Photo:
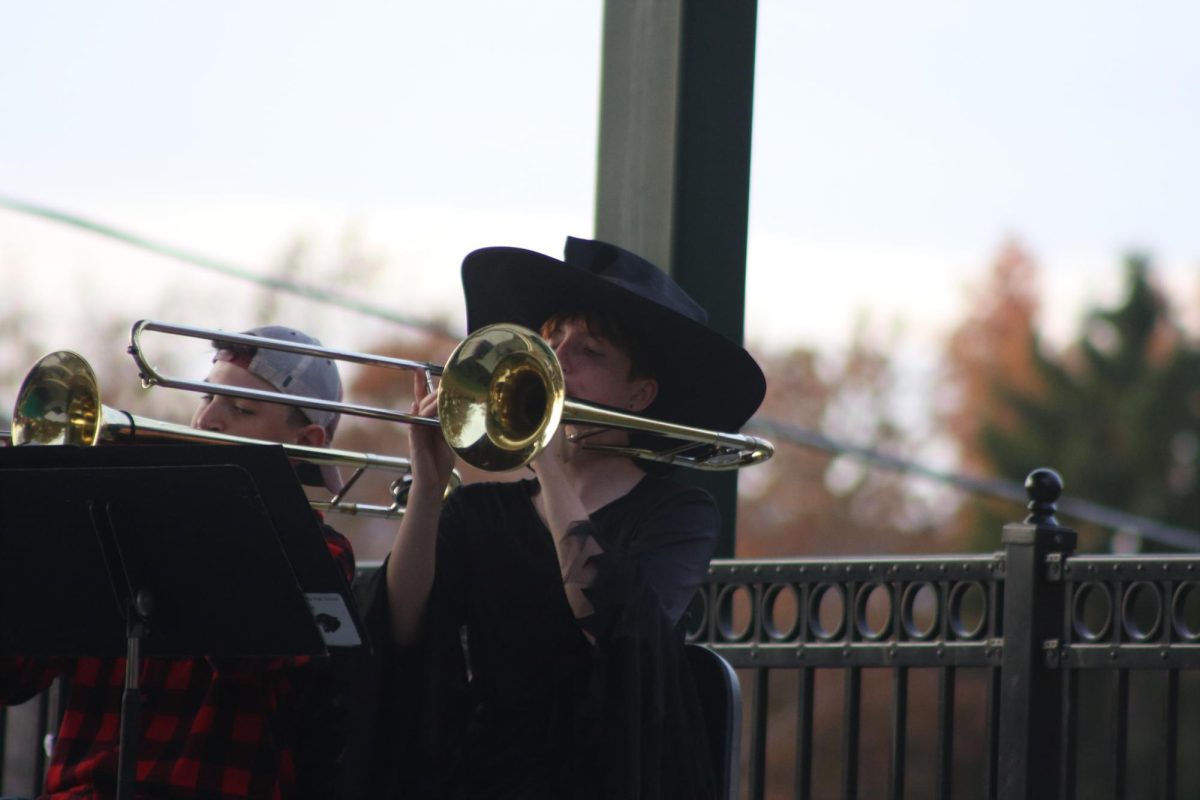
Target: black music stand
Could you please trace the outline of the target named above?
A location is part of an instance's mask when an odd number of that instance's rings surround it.
[[[140,705],[137,673],[140,657],[271,657],[327,654],[327,646],[359,646],[359,625],[344,577],[332,558],[283,449],[272,446],[169,446],[107,448],[29,447],[0,449],[0,656],[128,657],[126,688],[123,696],[118,797],[131,796],[135,771]]]

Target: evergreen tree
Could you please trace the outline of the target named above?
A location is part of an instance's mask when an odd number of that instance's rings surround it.
[[[1039,386],[1036,391],[1023,391],[999,382],[993,387],[1005,415],[983,421],[979,442],[994,475],[1021,476],[1039,465],[1053,466],[1063,474],[1068,494],[1166,523],[1200,530],[1200,438],[1200,348],[1183,333],[1169,305],[1153,285],[1148,258],[1135,254],[1126,260],[1126,295],[1116,308],[1090,310],[1075,344],[1060,354],[1047,350],[1035,336],[1030,355]],[[1103,540],[1089,537],[1080,542],[1098,546]]]

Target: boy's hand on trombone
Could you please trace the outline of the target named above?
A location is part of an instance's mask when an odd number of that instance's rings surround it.
[[[450,479],[456,455],[447,444],[439,427],[422,424],[409,425],[408,435],[412,470],[412,491],[427,490],[437,492],[439,499]],[[427,373],[419,370],[413,373],[414,400],[411,407],[411,413],[424,417],[437,418],[437,394]]]

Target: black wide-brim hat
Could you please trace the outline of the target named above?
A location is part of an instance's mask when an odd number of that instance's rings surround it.
[[[564,260],[520,248],[491,247],[473,251],[463,260],[462,275],[469,332],[499,322],[516,323],[538,332],[545,320],[558,313],[600,311],[610,314],[633,336],[650,359],[652,370],[659,385],[655,402],[642,413],[645,417],[722,432],[736,432],[757,410],[765,394],[765,377],[748,351],[707,326],[707,313],[665,273],[641,257],[610,244],[570,237],[567,241]]]

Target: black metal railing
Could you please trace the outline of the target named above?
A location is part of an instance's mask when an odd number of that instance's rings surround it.
[[[742,789],[748,798],[1168,798],[1200,796],[1200,759],[1187,757],[1200,746],[1200,555],[1075,556],[1075,535],[1053,517],[1062,482],[1050,471],[1038,471],[1029,477],[1030,513],[1025,521],[1004,527],[1000,553],[949,556],[715,561],[685,620],[688,640],[708,644],[736,667],[743,685]],[[0,744],[40,738],[34,725],[0,719]],[[11,764],[1,776],[0,792],[21,790]],[[54,712],[47,703],[40,719]]]
[[[749,797],[773,796],[782,781],[768,773],[768,743],[781,740],[770,728],[772,675],[788,674],[795,677],[790,692],[792,747],[780,760],[793,772],[789,797],[827,797],[835,785],[841,797],[859,797],[862,770],[886,770],[890,797],[903,796],[909,756],[910,691],[917,669],[933,672],[937,712],[932,732],[935,747],[937,796],[950,797],[955,719],[955,686],[960,673],[968,670],[983,676],[986,693],[985,752],[996,752],[996,702],[1003,649],[1000,624],[1005,564],[1003,554],[947,558],[813,559],[759,562],[719,561],[712,565],[706,586],[689,612],[689,639],[710,645],[741,671],[748,722],[745,781]],[[882,678],[891,697],[886,724],[890,741],[885,764],[864,764],[862,757],[863,726],[880,727],[863,717],[864,678],[877,686]],[[831,726],[828,711],[818,718],[816,688],[818,674],[839,673],[842,698],[837,749],[822,748],[822,761],[837,760],[837,775],[815,784],[814,749]],[[986,761],[983,783],[994,784],[995,760]],[[863,796],[879,796],[877,780]]]
[[[1029,476],[1030,517],[1004,527],[1002,551],[990,555],[715,562],[687,620],[689,640],[707,643],[739,669],[745,699],[743,789],[749,797],[1003,798],[1168,798],[1200,796],[1200,760],[1186,757],[1200,745],[1200,555],[1076,556],[1075,535],[1053,517],[1062,482],[1048,469]]]

